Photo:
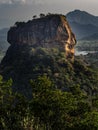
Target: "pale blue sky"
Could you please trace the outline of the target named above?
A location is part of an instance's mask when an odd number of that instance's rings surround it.
[[[78,9],[86,11],[97,16],[98,16],[98,0],[0,0],[0,28],[9,26],[13,25],[16,21],[24,21],[30,19],[32,19],[32,16],[36,14],[45,13],[51,12],[52,13],[60,13],[65,14],[76,9]]]

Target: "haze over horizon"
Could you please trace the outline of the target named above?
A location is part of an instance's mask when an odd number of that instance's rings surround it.
[[[61,13],[66,15],[67,13],[76,9],[82,10],[87,12],[96,16],[98,16],[98,9],[97,4],[98,6],[98,0],[80,0],[63,0],[57,1],[59,0],[49,0],[51,1],[45,0],[0,0],[0,28],[9,27],[13,25],[16,21],[26,21],[30,19],[32,19],[33,15],[40,15],[38,14],[43,13],[47,14],[48,12],[53,13]]]

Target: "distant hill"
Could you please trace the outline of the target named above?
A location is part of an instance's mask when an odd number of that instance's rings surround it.
[[[6,51],[9,45],[7,41],[7,33],[9,29],[10,28],[4,28],[0,30],[0,51]]]
[[[4,56],[7,49],[8,49],[9,43],[7,41],[7,33],[9,29],[8,28],[4,28],[0,30],[0,62]]]
[[[7,37],[7,31],[8,33],[9,28],[4,28],[0,30],[0,41],[3,40],[1,41],[6,41]]]
[[[98,33],[98,16],[94,16],[84,11],[76,10],[74,11],[70,12],[66,15],[68,22],[69,20],[70,26],[71,26],[73,31],[76,35],[76,38],[79,39],[83,39],[85,36],[85,38],[91,36],[95,36],[93,35]]]

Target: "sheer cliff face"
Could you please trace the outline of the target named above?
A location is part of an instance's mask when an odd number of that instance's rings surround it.
[[[60,49],[61,50],[65,51],[66,57],[69,58],[73,58],[74,54],[74,45],[76,44],[76,40],[74,35],[71,30],[65,17],[61,15],[51,15],[43,18],[35,19],[26,23],[18,23],[13,27],[9,30],[8,35],[8,41],[11,45],[15,44],[22,45],[27,45],[33,47],[39,47],[50,48],[54,48],[56,47]]]

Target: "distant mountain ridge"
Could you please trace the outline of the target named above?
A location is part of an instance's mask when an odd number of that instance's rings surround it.
[[[72,22],[75,22],[81,24],[92,24],[96,26],[98,26],[98,16],[95,16],[86,12],[86,11],[75,10],[73,11],[68,13],[67,15],[67,19]]]
[[[7,42],[7,33],[9,29],[10,28],[2,28],[4,29],[0,29],[0,42],[1,40],[5,41],[6,40]]]
[[[9,45],[7,41],[7,33],[9,29],[10,28],[4,28],[0,30],[0,51],[6,51]]]
[[[3,56],[4,56],[7,49],[9,47],[9,43],[7,41],[7,33],[9,29],[10,28],[2,28],[4,29],[0,29],[0,62],[2,60]]]
[[[76,10],[71,12],[70,12],[66,15],[67,19],[68,20],[73,31],[76,35],[77,40],[78,39],[81,39],[84,40],[82,39],[90,36],[95,36],[93,35],[98,33],[98,16],[95,16],[88,13],[84,11]],[[93,39],[92,37],[91,39]],[[98,41],[98,38],[97,39]]]

